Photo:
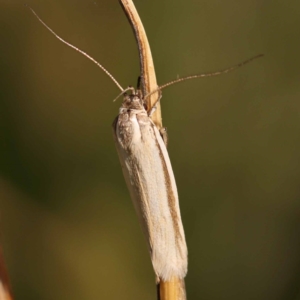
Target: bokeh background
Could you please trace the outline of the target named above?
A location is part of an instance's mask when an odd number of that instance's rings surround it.
[[[159,84],[180,76],[219,70],[233,65],[259,53],[264,53],[265,57],[226,75],[186,82],[164,90],[162,101],[163,121],[169,132],[169,151],[179,191],[181,209],[189,250],[189,272],[186,280],[188,299],[227,300],[300,299],[300,62],[300,1],[234,0],[135,0],[136,5],[145,26],[152,49]],[[44,300],[87,299],[155,299],[154,275],[145,243],[121,171],[112,136],[111,123],[117,114],[121,101],[112,103],[119,90],[105,74],[88,60],[53,37],[23,5],[23,0],[0,0],[0,76],[1,183],[0,187],[1,242],[16,299]],[[28,0],[30,4],[50,27],[67,40],[86,51],[105,66],[123,86],[135,85],[139,71],[137,47],[130,27],[117,0]]]

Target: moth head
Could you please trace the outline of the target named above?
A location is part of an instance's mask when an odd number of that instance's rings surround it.
[[[144,107],[144,103],[140,90],[132,90],[131,94],[129,94],[125,93],[124,96],[122,104],[122,108],[128,109],[132,109],[141,110],[145,109]]]

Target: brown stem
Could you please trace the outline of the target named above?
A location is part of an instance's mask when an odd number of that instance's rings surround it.
[[[183,279],[174,278],[169,281],[161,281],[157,284],[158,294],[158,300],[186,300],[186,292],[184,279]]]
[[[143,97],[151,93],[147,99],[146,98],[148,111],[157,103],[157,108],[151,116],[152,119],[156,126],[160,129],[162,128],[162,122],[160,104],[157,100],[160,97],[158,92],[150,93],[158,89],[155,71],[152,57],[150,47],[143,25],[136,9],[132,1],[133,0],[119,0],[120,3],[130,23],[137,41],[139,52]],[[157,300],[186,300],[186,296],[184,280],[185,279],[173,278],[169,281],[163,281],[162,279],[158,279],[157,288]]]
[[[146,33],[140,18],[132,0],[119,0],[120,3],[125,13],[134,32],[135,37],[137,41],[140,59],[140,64],[143,96],[157,89],[157,84],[155,71],[151,51],[150,46],[147,38]],[[162,128],[162,121],[161,114],[160,103],[158,103],[157,108],[151,116],[151,118],[159,130]],[[156,102],[159,96],[158,91],[146,99],[149,112]]]

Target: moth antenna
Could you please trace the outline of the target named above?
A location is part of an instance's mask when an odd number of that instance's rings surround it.
[[[252,61],[263,56],[264,56],[264,54],[260,54],[251,58],[240,63],[229,68],[223,70],[210,73],[208,73],[192,75],[176,79],[160,86],[156,89],[147,94],[145,97],[146,98],[152,94],[167,87],[177,83],[191,79],[193,79],[205,77],[210,77],[220,75],[226,73],[228,73]]]
[[[130,90],[132,91],[136,90],[131,86],[128,87],[121,92],[113,101],[114,102],[121,96],[125,93]]]
[[[107,69],[106,69],[98,62],[92,57],[85,52],[71,44],[63,39],[50,28],[38,15],[28,4],[25,4],[26,8],[27,6],[43,26],[51,32],[55,37],[68,46],[72,48],[83,55],[87,58],[89,59],[105,72],[117,86],[122,92],[124,90],[120,84],[118,82],[110,73]]]

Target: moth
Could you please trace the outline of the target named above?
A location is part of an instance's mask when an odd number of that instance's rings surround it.
[[[182,278],[186,275],[187,269],[187,249],[183,227],[180,214],[178,195],[174,176],[171,164],[164,140],[152,120],[145,107],[145,103],[142,97],[141,91],[137,90],[125,96],[118,115],[113,123],[113,129],[115,142],[125,179],[136,211],[141,225],[147,240],[153,266],[157,278],[167,281],[174,277]]]

